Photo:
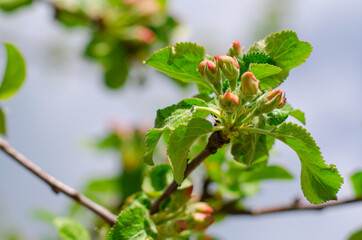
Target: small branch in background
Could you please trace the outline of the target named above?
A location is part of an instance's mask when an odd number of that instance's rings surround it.
[[[231,202],[225,205],[215,212],[215,214],[219,214],[240,215],[261,215],[273,213],[277,213],[291,211],[300,211],[321,210],[333,207],[346,205],[351,203],[362,202],[362,197],[357,198],[349,199],[346,200],[336,201],[318,205],[300,205],[300,199],[298,199],[288,206],[273,207],[269,208],[252,210],[244,210],[236,208],[236,202]]]
[[[195,169],[209,156],[216,153],[218,149],[222,147],[225,144],[229,143],[230,139],[225,136],[222,132],[223,131],[216,131],[211,134],[208,140],[208,143],[201,153],[194,158],[187,166],[184,174],[184,178],[188,177],[191,172]],[[160,198],[156,199],[153,203],[151,207],[150,214],[153,214],[158,212],[159,210],[159,206],[162,201],[166,199],[177,189],[178,185],[174,180],[165,190]]]
[[[117,216],[113,214],[107,209],[99,205],[78,192],[74,189],[61,182],[42,170],[41,168],[36,165],[28,159],[13,148],[10,145],[7,141],[0,137],[0,149],[12,158],[50,186],[55,193],[63,192],[63,193],[77,202],[87,208],[107,222],[111,226],[115,224],[117,220]]]

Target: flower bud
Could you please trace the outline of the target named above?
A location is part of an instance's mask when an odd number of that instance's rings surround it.
[[[201,213],[193,213],[192,215],[191,213],[191,218],[188,224],[189,228],[192,229],[199,231],[204,230],[212,224],[215,220],[212,216],[207,214]]]
[[[226,113],[231,114],[238,110],[239,106],[239,97],[236,95],[232,93],[231,94],[229,89],[224,95],[223,94],[220,100],[220,106],[224,109]]]
[[[203,202],[198,202],[193,204],[192,204],[191,208],[196,212],[208,214],[212,214],[214,212],[213,208],[210,207],[207,203]]]
[[[218,94],[219,93],[221,92],[221,80],[220,73],[215,63],[209,60],[202,60],[204,61],[200,62],[198,70],[200,74],[201,75],[210,83],[214,86],[214,87]]]
[[[261,113],[268,113],[272,111],[276,108],[282,108],[285,104],[286,101],[285,94],[281,89],[277,89],[270,92],[264,94],[260,99],[258,108]]]
[[[259,86],[259,81],[252,72],[245,72],[241,77],[241,88],[242,98],[243,98],[248,101],[252,100],[253,99],[260,93]]]
[[[239,57],[241,54],[243,50],[243,48],[241,46],[239,41],[237,40],[235,40],[232,44],[228,51],[228,55],[232,57]]]
[[[230,87],[233,92],[236,88],[236,85],[239,74],[239,65],[236,60],[232,57],[226,55],[222,55],[220,56],[216,56],[214,57],[217,64],[223,73],[225,77],[229,80]]]

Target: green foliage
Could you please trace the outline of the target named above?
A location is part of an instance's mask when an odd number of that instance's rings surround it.
[[[260,129],[244,129],[247,131],[265,134],[274,137],[283,142],[293,149],[297,154],[300,159],[302,168],[301,171],[301,183],[303,192],[308,201],[312,203],[317,204],[330,200],[336,200],[337,198],[336,194],[339,190],[343,181],[343,179],[338,172],[334,165],[326,165],[321,154],[318,146],[316,145],[314,140],[306,130],[299,126],[289,123],[283,123],[282,125],[269,131]]]
[[[26,70],[25,61],[22,56],[20,52],[16,48],[16,47],[9,43],[4,44],[6,50],[7,56],[7,62],[5,71],[0,88],[0,99],[3,100],[9,99],[11,97],[19,90],[25,79],[26,74]],[[0,106],[0,134],[6,135],[6,118],[5,113]],[[5,5],[8,2],[4,2]],[[1,8],[1,2],[0,5]]]
[[[362,197],[362,171],[354,173],[351,177],[351,179],[354,189],[355,193],[357,197]]]
[[[154,167],[145,175],[142,186],[142,190],[150,196],[154,198],[157,198],[161,196],[164,189],[173,181],[172,170],[169,164],[163,164]]]
[[[271,179],[288,180],[293,179],[293,175],[290,173],[285,169],[283,167],[270,165],[263,168],[257,169],[253,171],[247,171],[243,173],[243,177],[245,182],[254,182],[258,181]]]
[[[274,143],[274,139],[266,136],[255,133],[253,133],[246,135],[242,134],[235,138],[232,144],[231,152],[235,160],[239,162],[247,165],[250,167],[254,164],[259,163],[265,165],[269,155],[269,151]],[[259,128],[265,128],[265,121],[263,117],[260,117],[254,120],[254,125]]]
[[[267,140],[266,136],[258,134],[250,134],[246,135],[242,134],[233,141],[231,152],[235,160],[246,165],[250,166],[255,163],[262,162],[266,163],[269,155],[269,150],[267,144]]]
[[[90,37],[89,43],[85,46],[85,55],[91,59],[98,62],[104,68],[104,82],[106,86],[112,89],[122,88],[129,76],[130,69],[135,66],[139,66],[139,62],[150,53],[151,48],[163,46],[169,42],[174,29],[178,26],[178,21],[168,14],[167,1],[150,0],[144,1],[82,0],[66,1],[68,0],[55,0],[45,4],[53,9],[55,13],[55,18],[58,22],[67,27],[79,27],[86,28],[89,33]],[[6,11],[12,11],[31,4],[34,0],[0,0],[0,9]],[[140,76],[138,80],[141,84],[144,76]]]
[[[253,63],[249,65],[249,71],[253,72],[256,78],[259,79],[263,79],[270,76],[280,73],[283,70],[280,68],[266,63],[262,64],[257,63]]]
[[[33,1],[34,0],[0,0],[0,9],[1,9],[5,11],[9,11],[8,12],[16,10],[22,7],[30,5]]]
[[[304,112],[300,111],[302,110],[296,109],[292,111],[288,114],[293,117],[299,121],[303,124],[305,125],[306,123],[305,115]]]
[[[189,82],[193,82],[204,86],[209,87],[209,85],[201,75],[197,71],[200,62],[204,60],[205,54],[205,49],[193,43],[179,43],[174,45],[166,47],[152,54],[145,62],[148,65],[160,71],[165,73],[171,77],[182,81]]]
[[[145,164],[146,163],[150,165],[154,165],[153,158],[152,160],[154,150],[158,142],[162,135],[164,130],[162,129],[150,129],[146,136],[146,144],[147,148],[144,157]]]
[[[288,117],[291,111],[293,110],[291,106],[287,102],[286,104],[283,108],[279,109],[275,109],[271,112],[267,114],[266,113],[266,118],[269,125],[279,125],[285,121]]]
[[[213,125],[208,121],[204,119],[200,118],[193,118],[186,124],[182,124],[177,127],[171,134],[169,140],[167,151],[170,162],[174,175],[175,181],[180,185],[184,177],[184,172],[186,168],[189,149],[194,142],[200,137],[213,131]]]
[[[61,238],[64,240],[90,240],[90,236],[88,230],[76,221],[72,219],[68,218],[57,218],[53,221],[59,233]]]
[[[241,74],[249,70],[251,65],[260,64],[266,64],[275,66],[276,64],[275,62],[270,56],[265,53],[261,52],[249,52],[251,53],[244,54],[239,60],[240,70]]]
[[[158,142],[162,135],[165,130],[173,130],[181,124],[185,123],[189,120],[194,117],[205,117],[208,115],[203,112],[198,111],[198,107],[208,107],[208,104],[204,101],[200,99],[192,98],[188,98],[183,100],[179,103],[165,108],[157,111],[157,116],[155,122],[155,129],[151,129],[147,134],[146,139],[146,152],[144,156],[144,160],[147,164],[152,165],[154,164],[152,158],[154,150]]]
[[[360,230],[356,232],[349,237],[348,240],[361,240],[362,238],[362,230]]]
[[[239,210],[244,208],[242,200],[255,194],[260,190],[260,182],[266,180],[288,180],[293,178],[292,174],[281,166],[267,165],[270,151],[276,139],[285,143],[297,153],[301,163],[301,187],[307,200],[315,204],[336,199],[343,180],[334,165],[326,165],[318,146],[308,132],[300,126],[285,122],[290,115],[305,124],[304,113],[288,104],[282,90],[271,90],[282,83],[291,69],[303,63],[309,56],[312,49],[309,43],[300,41],[293,31],[283,31],[268,36],[252,45],[248,53],[235,60],[231,57],[213,58],[207,55],[204,48],[192,43],[180,43],[161,49],[150,56],[145,63],[179,81],[196,83],[200,93],[194,98],[186,98],[177,104],[158,110],[154,128],[145,133],[136,129],[123,131],[119,126],[112,126],[112,130],[94,145],[99,150],[111,149],[116,152],[122,161],[118,176],[92,179],[84,190],[85,195],[117,213],[122,210],[106,239],[111,240],[134,239],[189,239],[196,236],[208,238],[202,233],[213,221],[211,205],[217,211],[229,204]],[[58,2],[56,18],[68,27],[81,26],[91,28],[92,38],[86,49],[86,55],[101,63],[105,71],[105,82],[109,88],[120,88],[126,81],[133,57],[142,55],[151,45],[134,38],[137,32],[127,17],[133,17],[135,7],[130,3],[107,1],[109,5],[100,11],[114,10],[116,21],[110,21],[106,14],[93,19],[88,9],[68,9]],[[8,63],[3,82],[0,88],[0,99],[8,98],[18,90],[25,77],[25,62],[14,47],[7,44]],[[202,176],[204,183],[201,199],[207,203],[197,201],[192,195],[193,186],[190,180],[184,180],[187,164],[204,149],[212,155],[204,161],[207,174]],[[55,218],[54,223],[63,239],[91,239],[88,231],[73,219]],[[176,24],[171,17],[163,16],[169,22],[162,26],[146,26],[163,41],[168,41],[168,33]],[[163,198],[156,213],[150,215],[151,198],[159,198],[174,179],[180,185],[171,195]],[[150,165],[154,164],[153,155],[160,155],[158,162],[166,162],[165,156],[158,153],[157,144],[162,136],[167,146],[168,164],[161,164],[147,170],[142,161]],[[214,71],[212,81],[201,76],[197,69],[204,59],[211,61],[208,71]],[[351,176],[357,196],[362,196],[361,172]],[[4,115],[0,107],[0,133],[5,133]],[[100,239],[104,238],[109,229],[97,222],[97,229],[103,229]],[[207,135],[215,131],[220,131],[212,136],[212,144],[207,142]],[[224,95],[210,85],[223,86]],[[231,156],[229,146],[220,147],[231,140]],[[164,10],[166,1],[159,1]],[[251,72],[241,77],[246,70]]]
[[[7,54],[7,64],[5,72],[0,88],[0,99],[4,100],[9,98],[13,95],[19,90],[25,79],[26,71],[25,62],[20,52],[10,43],[6,43],[5,46]]]
[[[150,217],[148,208],[150,204],[148,200],[142,196],[136,196],[128,207],[121,212],[115,224],[112,228],[106,240],[148,240],[157,239],[157,231],[155,225]]]
[[[280,84],[285,80],[288,75],[290,70],[302,64],[308,58],[311,53],[312,49],[311,45],[307,42],[300,41],[297,36],[295,32],[291,31],[284,31],[271,34],[262,40],[254,43],[249,49],[248,53],[252,53],[257,52],[266,54],[271,57],[276,64],[276,66],[281,68],[283,70],[279,74],[269,77],[265,79],[261,79],[260,86],[261,89],[268,89],[269,87],[274,88]]]

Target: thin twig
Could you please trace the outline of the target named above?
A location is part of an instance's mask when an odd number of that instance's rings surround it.
[[[209,138],[208,143],[201,153],[194,158],[187,166],[184,174],[184,178],[188,177],[191,172],[198,166],[209,156],[213,154],[226,143],[229,143],[230,139],[225,136],[222,132],[223,131],[217,131],[213,133],[212,133]],[[151,208],[150,213],[151,214],[157,213],[159,210],[159,206],[162,201],[166,199],[177,189],[178,185],[174,180],[165,190],[160,198],[156,199],[153,203]]]
[[[61,192],[68,196],[77,202],[90,210],[103,219],[112,226],[117,221],[117,217],[108,210],[94,202],[78,192],[74,189],[70,187],[56,179],[52,176],[45,172],[39,167],[32,162],[13,148],[10,145],[7,141],[0,137],[0,149],[23,166],[30,171],[49,185],[55,193]]]
[[[332,207],[340,206],[352,203],[358,202],[362,202],[362,197],[358,197],[360,198],[356,198],[338,201],[317,205],[301,205],[299,200],[297,200],[288,206],[273,207],[269,208],[252,210],[246,210],[238,209],[236,206],[235,202],[231,202],[225,205],[215,212],[215,214],[241,215],[261,215],[274,213],[278,213],[290,211],[304,211],[317,210],[321,210]]]

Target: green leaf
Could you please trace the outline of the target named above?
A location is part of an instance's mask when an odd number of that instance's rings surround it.
[[[205,49],[197,44],[193,43],[185,42],[187,43],[178,43],[174,45],[164,48],[158,51],[153,53],[144,63],[160,71],[165,73],[171,77],[182,81],[189,82],[193,82],[209,87],[211,91],[212,89],[203,77],[198,73],[197,69],[201,61],[203,61],[205,56]]]
[[[306,121],[304,112],[300,111],[302,110],[296,109],[292,111],[288,114],[293,117],[299,121],[304,125],[306,124]]]
[[[120,148],[122,144],[122,140],[119,135],[118,135],[115,133],[108,133],[106,136],[98,140],[94,143],[96,148],[100,150],[109,149],[118,149]]]
[[[59,8],[57,8],[55,13],[55,17],[56,19],[67,27],[83,26],[87,26],[89,24],[89,20],[87,14],[82,11],[79,10],[75,11],[69,11],[65,9]]]
[[[243,55],[243,56],[239,61],[241,76],[244,72],[248,71],[251,64],[263,64],[276,65],[275,61],[268,55],[262,52],[251,52],[249,53]]]
[[[208,121],[204,119],[200,118],[193,118],[186,124],[181,124],[171,133],[167,149],[168,156],[171,164],[174,175],[175,181],[180,185],[184,177],[184,172],[186,168],[187,162],[187,157],[189,150],[192,145],[197,139],[203,135],[210,133],[213,129],[213,125]]]
[[[281,68],[268,64],[263,64],[251,63],[248,70],[255,74],[253,75],[262,82],[263,82],[263,79],[270,76],[280,73],[282,70]]]
[[[122,211],[118,218],[116,223],[112,228],[106,240],[150,240],[157,239],[157,235],[156,228],[152,220],[149,215],[149,213],[147,209],[141,205],[136,205]]]
[[[326,165],[318,147],[314,140],[306,130],[296,124],[288,123],[282,123],[280,126],[269,131],[263,129],[249,128],[243,130],[245,131],[259,133],[271,136],[283,142],[293,149],[297,154],[301,163],[301,183],[303,192],[308,201],[312,203],[317,204],[330,200],[336,200],[337,196],[336,195],[340,188],[343,181],[343,179],[334,165]]]
[[[193,117],[205,117],[210,114],[207,112],[197,110],[197,107],[208,107],[208,104],[204,101],[200,99],[194,98],[188,98],[183,100],[179,103],[165,108],[157,111],[157,116],[155,122],[155,129],[151,129],[146,136],[146,152],[144,156],[144,160],[147,164],[152,165],[154,164],[152,158],[154,150],[156,146],[164,131],[169,130],[173,130],[179,125],[185,123]]]
[[[19,8],[29,5],[34,1],[32,0],[0,0],[0,9],[4,10],[5,11],[13,11],[18,9]]]
[[[5,46],[7,54],[7,64],[4,76],[3,75],[3,80],[0,87],[0,99],[8,99],[18,91],[23,83],[25,79],[26,73],[26,68],[24,59],[20,53],[13,45],[9,43],[5,43]]]
[[[163,191],[168,185],[172,183],[173,179],[172,174],[172,170],[169,164],[163,164],[154,167],[147,173],[143,181],[142,188],[142,190],[150,196],[154,198],[157,198],[161,196]]]
[[[288,117],[290,113],[293,109],[287,102],[284,107],[280,109],[275,109],[271,112],[267,114],[266,113],[266,118],[269,125],[279,125],[285,121]]]
[[[271,57],[275,62],[277,66],[283,69],[283,71],[277,75],[269,77],[260,83],[260,88],[264,90],[270,87],[274,88],[283,82],[288,75],[291,69],[300,65],[309,57],[312,51],[311,45],[307,42],[299,41],[299,40],[295,32],[291,31],[283,31],[271,34],[264,39],[254,43],[249,49],[248,53],[258,52],[266,54]]]
[[[356,232],[347,239],[349,240],[361,240],[362,238],[362,229]]]
[[[273,33],[268,36],[264,39],[257,42],[252,45],[247,53],[254,52],[262,52],[272,57],[277,64],[277,65],[286,70],[289,70],[293,68],[301,65],[310,55],[312,51],[312,47],[308,42],[304,42],[299,40],[296,33],[292,31],[280,31],[282,32]]]
[[[112,50],[111,54],[107,57],[107,59],[102,61],[103,63],[104,69],[105,67],[104,79],[106,86],[112,89],[117,89],[122,87],[125,83],[127,79],[128,75],[128,58],[125,54],[124,49],[120,47]]]
[[[357,172],[351,176],[351,180],[355,191],[356,197],[362,197],[362,171],[358,172]]]
[[[68,218],[55,218],[53,222],[58,230],[58,231],[60,235],[63,240],[90,240],[90,236],[88,230],[76,221],[72,219]]]
[[[168,128],[172,130],[173,130],[180,124],[184,123],[192,117],[196,112],[195,106],[206,107],[208,107],[208,104],[204,101],[200,99],[192,98],[188,98],[183,100],[179,103],[165,108],[157,111],[157,116],[155,122],[155,128]]]
[[[0,134],[1,134],[5,135],[6,133],[6,120],[4,110],[3,112],[2,108],[0,108]]]
[[[161,137],[164,130],[162,129],[150,129],[146,135],[146,141],[145,139],[146,145],[146,152],[144,156],[144,162],[150,165],[154,165],[153,158],[152,160],[153,154],[153,153],[158,142]]]
[[[278,166],[274,166],[270,165],[272,166],[268,166],[252,171],[247,171],[243,172],[243,178],[245,182],[252,182],[270,179],[279,179],[288,180],[293,179],[293,175],[287,171],[287,170],[282,167]]]
[[[263,166],[265,165],[269,156],[269,151],[274,143],[274,139],[266,136],[255,133],[252,133],[247,135],[242,134],[237,138],[235,138],[232,144],[231,152],[235,160],[241,163],[245,164],[249,167],[258,163]],[[263,117],[258,118],[253,120],[254,126],[258,128],[264,128],[265,124]]]

